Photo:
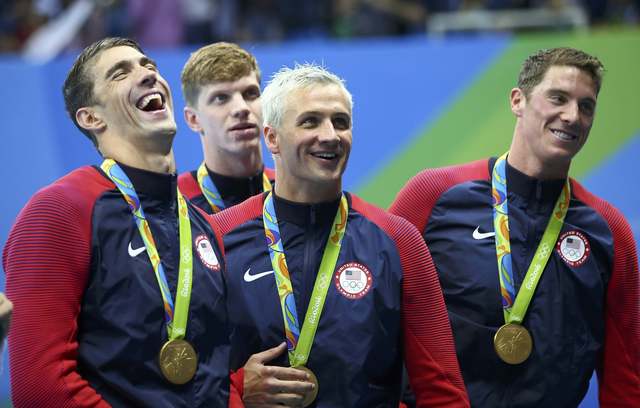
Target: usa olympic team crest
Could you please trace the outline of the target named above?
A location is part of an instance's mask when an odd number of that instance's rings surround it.
[[[368,268],[364,265],[356,262],[351,262],[343,265],[338,269],[335,275],[335,286],[340,293],[347,298],[353,300],[362,298],[368,293],[372,285],[372,275]]]
[[[208,268],[214,271],[218,271],[221,267],[211,243],[206,235],[199,235],[195,240],[195,244],[196,250],[203,264]]]
[[[557,252],[565,262],[571,267],[577,267],[582,265],[587,259],[591,251],[588,240],[585,235],[577,231],[569,231],[562,234],[557,242],[556,249]]]

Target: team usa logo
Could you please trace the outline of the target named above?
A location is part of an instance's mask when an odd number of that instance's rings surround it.
[[[208,268],[214,271],[218,271],[220,268],[220,264],[218,260],[214,250],[207,236],[203,235],[199,235],[195,240],[195,244],[196,250],[203,264]]]
[[[372,275],[366,266],[359,263],[351,262],[343,265],[338,269],[335,275],[335,284],[338,291],[347,298],[353,300],[362,298],[368,293],[372,285]]]
[[[582,265],[587,259],[591,251],[589,243],[585,235],[577,231],[569,231],[562,234],[557,242],[556,250],[563,260],[571,267],[577,267]]]

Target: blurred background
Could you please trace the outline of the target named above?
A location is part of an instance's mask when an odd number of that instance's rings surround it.
[[[580,48],[601,58],[607,70],[590,139],[572,165],[572,175],[594,192],[617,206],[631,223],[636,239],[640,243],[640,74],[640,0],[176,0],[0,0],[0,117],[4,137],[0,155],[5,194],[0,209],[0,250],[20,209],[34,192],[76,167],[101,162],[89,141],[73,126],[64,109],[61,88],[67,72],[81,48],[105,36],[124,36],[136,39],[155,60],[173,90],[178,131],[175,148],[179,171],[194,170],[201,160],[199,137],[187,128],[182,117],[183,102],[179,80],[180,70],[190,53],[202,45],[219,40],[236,41],[256,55],[266,81],[280,66],[312,61],[321,63],[344,78],[354,97],[354,144],[344,186],[385,209],[405,182],[423,168],[443,166],[500,154],[509,147],[514,123],[507,99],[524,57],[543,47],[570,46]],[[6,349],[0,376],[0,407],[10,406]],[[596,389],[592,386],[581,407],[597,407]],[[4,287],[4,271],[0,276],[0,289]],[[273,164],[265,153],[267,165]]]

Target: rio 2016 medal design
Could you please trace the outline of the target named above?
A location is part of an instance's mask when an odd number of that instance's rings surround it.
[[[168,340],[163,346],[159,354],[159,363],[161,371],[165,378],[170,382],[177,385],[181,385],[186,383],[192,379],[196,371],[198,362],[196,353],[193,347],[187,341],[179,339],[180,340]]]
[[[499,278],[505,324],[498,331],[494,337],[494,347],[499,357],[508,364],[519,364],[526,360],[532,351],[532,340],[529,333],[522,323],[538,283],[555,245],[562,227],[570,202],[570,183],[567,179],[558,197],[545,230],[516,296],[511,261],[510,233],[509,228],[506,169],[508,151],[497,159],[492,172],[493,217],[494,223],[496,253],[497,257]]]
[[[533,344],[531,336],[526,328],[518,324],[510,323],[500,327],[494,337],[494,348],[499,357],[504,361],[510,364],[519,364],[525,361],[531,353]]]
[[[186,330],[192,285],[192,256],[191,227],[187,204],[181,193],[177,189],[177,199],[180,255],[178,281],[175,307],[157,248],[138,196],[129,178],[115,161],[111,159],[105,159],[101,165],[101,169],[117,187],[130,207],[133,216],[143,240],[163,298],[164,312],[169,340],[163,345],[159,354],[159,361],[161,372],[169,382],[176,384],[186,383],[194,376],[197,365],[197,356],[192,346],[184,340]],[[166,370],[165,361],[173,369]]]

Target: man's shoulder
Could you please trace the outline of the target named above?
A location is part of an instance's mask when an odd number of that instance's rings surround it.
[[[213,215],[213,218],[220,227],[223,236],[234,230],[238,226],[248,221],[259,217],[262,213],[262,206],[264,198],[264,194],[259,194],[249,198],[241,203],[226,209]]]
[[[573,197],[577,199],[601,215],[605,220],[614,233],[618,230],[623,229],[630,229],[627,221],[622,212],[613,205],[604,199],[587,190],[584,186],[574,179],[570,179],[571,183],[571,189]]]
[[[432,195],[441,193],[458,184],[474,180],[488,180],[490,176],[489,173],[489,159],[483,159],[474,162],[437,168],[432,168],[424,169],[415,176],[411,178],[401,193],[408,194]]]
[[[76,206],[80,206],[88,204],[92,204],[99,195],[106,190],[114,188],[113,183],[102,175],[98,169],[92,166],[83,166],[68,173],[47,186],[41,189],[31,198],[30,203],[46,201],[48,202],[55,201],[62,202]]]
[[[401,217],[386,211],[379,207],[364,200],[353,193],[349,193],[352,209],[363,216],[365,218],[376,225],[388,235],[394,239],[398,239],[401,235],[409,233],[419,233],[412,224],[405,219]]]
[[[417,227],[419,231],[423,231],[433,208],[440,198],[442,194],[458,185],[475,180],[489,180],[489,159],[484,159],[473,162],[446,167],[425,169],[409,180],[405,186],[401,189],[396,198],[390,207],[389,211],[406,219]]]

